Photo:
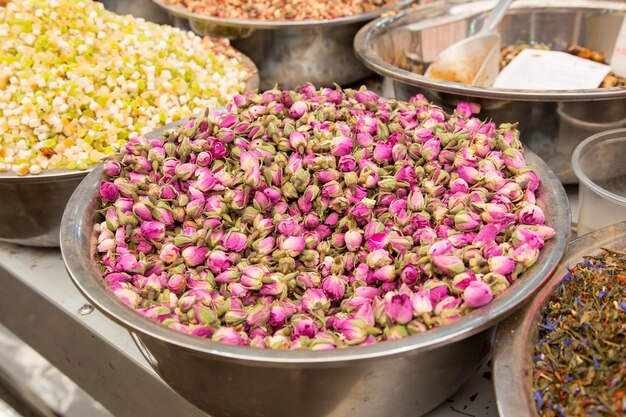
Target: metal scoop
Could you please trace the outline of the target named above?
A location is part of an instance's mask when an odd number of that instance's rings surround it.
[[[482,29],[476,34],[451,45],[440,53],[427,69],[425,73],[427,77],[441,80],[486,87],[492,86],[499,73],[499,68],[501,41],[500,34],[494,30],[503,17],[508,7],[513,0],[499,0]]]

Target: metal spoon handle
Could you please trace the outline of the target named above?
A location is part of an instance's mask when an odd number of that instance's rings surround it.
[[[510,4],[513,0],[499,0],[495,7],[491,12],[489,17],[480,32],[492,32],[496,27],[504,16],[507,9]]]

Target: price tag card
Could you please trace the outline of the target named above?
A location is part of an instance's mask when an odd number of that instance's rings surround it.
[[[569,90],[598,88],[605,76],[612,70],[610,66],[574,56],[565,52],[540,50],[528,48],[521,51],[500,73],[494,84],[496,88],[543,90]]]
[[[624,77],[626,77],[626,18],[624,18],[621,29],[617,38],[615,46],[613,52],[611,56],[611,67],[613,72],[617,75]]]

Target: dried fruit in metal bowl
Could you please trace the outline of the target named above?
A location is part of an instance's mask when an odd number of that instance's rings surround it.
[[[110,154],[130,137],[149,132],[165,124],[200,112],[208,106],[224,105],[231,96],[244,90],[251,72],[242,65],[242,57],[224,41],[204,38],[167,26],[161,26],[128,16],[120,16],[104,9],[101,3],[85,0],[13,0],[0,9],[0,163],[0,171],[14,171],[21,175],[39,173],[43,170],[61,168],[84,169]]]
[[[220,18],[247,20],[311,20],[332,19],[364,13],[395,3],[396,0],[328,0],[312,1],[288,0],[164,0],[168,3],[181,6],[194,13]]]

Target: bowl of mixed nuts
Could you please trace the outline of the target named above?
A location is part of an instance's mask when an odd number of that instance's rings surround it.
[[[564,183],[576,183],[577,179],[571,167],[571,155],[576,145],[589,136],[602,131],[626,126],[626,79],[614,73],[607,75],[599,87],[574,90],[518,89],[503,87],[481,87],[427,78],[422,74],[438,53],[450,44],[480,30],[494,2],[480,1],[457,5],[436,5],[428,9],[409,11],[377,20],[361,30],[354,41],[357,53],[367,66],[385,77],[386,93],[399,99],[405,99],[420,92],[444,107],[453,108],[459,101],[470,100],[481,104],[481,116],[499,122],[519,119],[524,143],[541,155]],[[596,62],[610,63],[614,47],[626,14],[626,3],[577,0],[559,0],[547,4],[534,0],[520,0],[513,3],[497,29],[502,38],[501,67],[505,68],[517,54],[528,48],[560,51]]]
[[[0,117],[0,193],[3,197],[0,207],[0,240],[35,246],[58,246],[58,232],[63,209],[72,192],[93,166],[120,147],[131,137],[152,131],[158,127],[192,115],[209,105],[223,105],[229,97],[248,88],[258,88],[258,75],[253,63],[222,40],[203,39],[189,32],[109,12],[99,3],[86,0],[78,2],[64,0],[37,5],[27,1],[11,2],[0,8],[0,17],[7,29],[0,34],[0,50],[5,63],[0,70],[2,113]]]
[[[181,395],[209,414],[241,416],[416,416],[426,413],[454,393],[479,367],[488,354],[495,324],[509,314],[546,280],[562,256],[570,234],[570,212],[563,186],[540,158],[522,146],[515,126],[476,119],[477,106],[463,102],[450,114],[418,95],[407,102],[383,98],[365,89],[316,88],[307,83],[296,89],[238,95],[224,108],[132,140],[85,178],[70,199],[62,221],[61,250],[74,285],[99,309],[129,330],[153,368]]]
[[[293,88],[307,81],[317,85],[348,84],[364,79],[370,72],[355,56],[352,43],[355,34],[367,22],[387,13],[391,13],[412,4],[415,0],[376,0],[302,1],[290,0],[279,2],[265,0],[261,1],[171,0],[152,0],[174,17],[174,24],[181,27],[188,28],[201,35],[228,37],[236,48],[251,58],[259,68],[262,89],[270,89],[276,86],[283,88]]]

